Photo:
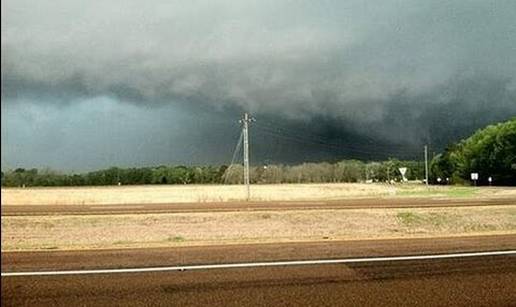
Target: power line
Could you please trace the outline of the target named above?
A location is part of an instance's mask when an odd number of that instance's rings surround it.
[[[363,148],[355,148],[347,145],[345,146],[341,144],[331,143],[320,140],[305,137],[298,135],[291,135],[283,134],[268,128],[264,127],[260,127],[257,125],[258,128],[257,131],[270,135],[304,144],[309,144],[316,145],[330,149],[335,150],[342,150],[355,153],[366,154],[378,154],[407,155],[411,155],[416,156],[415,151],[407,150],[394,150],[392,149],[388,151],[384,149],[377,148],[372,150],[368,150]]]
[[[256,120],[253,118],[249,117],[249,116],[248,112],[244,113],[244,117],[239,121],[242,125],[242,129],[244,148],[244,184],[246,185],[247,199],[249,202],[250,198],[250,184],[249,161],[249,139],[248,134],[249,124]]]
[[[334,145],[341,145],[336,143],[331,139],[319,134],[315,134],[309,131],[304,131],[300,134],[298,130],[295,130],[266,121],[265,123],[261,123],[256,126],[261,128],[273,130],[275,132],[285,134],[300,136],[304,139],[311,140],[315,141],[319,143],[324,143]],[[392,145],[388,144],[380,144],[371,138],[365,135],[361,136],[368,138],[368,143],[363,145],[347,144],[346,147],[349,148],[349,147],[354,148],[361,150],[365,146],[374,147],[378,149],[387,149],[392,151]],[[404,149],[399,149],[400,152],[404,153],[408,150]]]
[[[272,131],[263,130],[262,133],[297,142],[302,144],[306,144],[317,145],[324,148],[333,150],[332,153],[336,150],[343,150],[354,153],[367,154],[389,154],[398,155],[411,153],[407,151],[401,152],[387,152],[384,150],[369,150],[352,148],[337,144],[326,143],[293,136],[284,135],[272,132]]]
[[[234,164],[238,153],[240,150],[242,142],[243,135],[243,131],[241,131],[239,138],[234,150],[231,162],[226,171],[226,174],[224,180],[224,184],[227,184],[229,173],[230,175],[230,171]]]
[[[286,133],[281,129],[273,128],[265,126],[257,125],[258,128],[265,130],[278,136],[287,136],[291,138],[295,138],[302,141],[310,142],[316,144],[322,144],[335,147],[343,147],[343,145],[337,143],[331,142],[323,137],[313,137],[308,134],[308,136],[304,134],[300,135],[296,133]],[[388,151],[393,154],[402,154],[413,153],[415,156],[416,150],[398,149],[393,149],[392,146],[387,145],[373,144],[369,144],[357,147],[359,145],[350,144],[346,144],[345,148],[359,152],[376,153],[384,153]],[[374,148],[374,150],[365,150],[364,147],[365,146]]]
[[[429,185],[428,178],[428,147],[426,144],[424,147],[425,164],[425,182],[427,186]]]

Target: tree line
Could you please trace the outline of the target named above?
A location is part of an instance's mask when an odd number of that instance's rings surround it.
[[[478,184],[483,185],[516,185],[516,117],[505,122],[491,125],[479,130],[471,136],[455,144],[450,145],[440,154],[434,157],[430,165],[430,181],[434,183],[443,182],[443,178],[448,178],[454,183],[462,184],[471,183],[471,173],[478,173]]]
[[[509,121],[489,126],[476,132],[470,137],[449,146],[441,153],[435,156],[430,163],[429,182],[435,184],[471,184],[471,173],[479,173],[478,185],[516,185],[516,117]],[[112,167],[107,169],[77,174],[66,174],[47,169],[40,170],[19,168],[1,173],[1,185],[7,187],[40,186],[84,186],[162,184],[243,184],[243,165],[237,164],[228,166],[168,166],[129,168]],[[398,168],[407,167],[406,179],[423,181],[424,175],[424,163],[420,161],[401,161],[394,158],[386,161],[366,162],[358,160],[345,160],[335,163],[305,163],[297,165],[259,165],[250,168],[250,181],[255,184],[294,183],[359,182],[400,182],[403,178]]]
[[[365,182],[398,182],[404,180],[398,168],[406,167],[407,171],[404,177],[408,180],[422,180],[424,177],[424,163],[417,161],[402,161],[395,159],[390,159],[386,161],[376,162],[366,162],[358,160],[345,160],[335,163],[305,163],[293,166],[287,165],[267,165],[250,167],[250,182],[260,184],[273,183],[310,183]],[[224,182],[234,184],[239,183],[243,183],[243,165],[232,165],[226,171],[223,178]]]
[[[18,168],[12,171],[2,172],[2,186],[12,187],[31,186],[81,186],[124,185],[163,184],[186,184],[195,183],[200,184],[219,183],[222,176],[227,167],[223,166],[219,167],[205,166],[194,167],[180,166],[160,166],[156,167],[124,168],[113,167],[106,169],[84,173],[74,174],[70,174],[62,173],[48,169],[39,170]]]
[[[229,166],[168,166],[129,168],[121,168],[115,167],[91,172],[70,174],[62,173],[48,169],[18,169],[2,172],[1,185],[7,187],[54,186],[86,186],[119,185],[168,184],[243,184],[243,165],[234,164]],[[424,176],[424,163],[417,161],[402,161],[394,159],[380,162],[366,162],[355,160],[346,160],[336,163],[305,163],[298,165],[266,165],[254,166],[250,168],[250,179],[252,183],[313,183],[336,182],[382,182],[401,181],[402,177],[399,171],[399,167],[407,167],[407,174],[405,175],[408,180],[421,180]]]

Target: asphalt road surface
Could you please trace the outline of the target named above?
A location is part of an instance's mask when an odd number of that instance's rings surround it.
[[[81,215],[85,214],[92,215],[120,214],[163,213],[200,212],[258,211],[269,210],[295,210],[328,209],[349,209],[372,208],[400,208],[449,207],[505,205],[516,205],[516,200],[512,198],[468,199],[396,198],[367,198],[363,199],[356,199],[333,201],[308,201],[298,202],[294,201],[284,202],[239,202],[207,203],[186,203],[152,204],[84,205],[1,205],[1,216],[48,215]]]
[[[196,271],[49,276],[2,277],[2,306],[32,306],[45,305],[62,306],[83,305],[90,306],[113,305],[239,306],[259,305],[266,306],[445,306],[516,306],[516,255],[492,256],[426,260],[391,261],[261,268],[218,269]],[[361,241],[248,245],[146,249],[90,251],[23,252],[2,254],[2,272],[110,268],[134,268],[185,264],[226,263],[296,259],[328,259],[357,257],[431,254],[452,252],[516,250],[516,235],[430,239],[382,240]]]

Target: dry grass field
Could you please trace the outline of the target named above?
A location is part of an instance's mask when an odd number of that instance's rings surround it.
[[[86,187],[44,188],[2,188],[2,205],[41,205],[94,204],[132,204],[165,203],[212,202],[227,202],[245,200],[245,188],[240,185],[169,185],[149,186],[120,186]],[[426,187],[420,184],[393,185],[381,184],[338,183],[334,184],[288,184],[266,185],[253,185],[251,189],[251,199],[257,201],[302,201],[333,200],[368,197],[507,197],[516,196],[516,188],[479,188],[469,187],[435,186]]]
[[[492,206],[487,207],[435,208],[333,210],[240,212],[196,213],[107,215],[64,216],[3,217],[1,223],[2,231],[1,235],[2,251],[19,250],[78,249],[169,246],[275,242],[310,241],[360,239],[428,237],[433,236],[456,236],[486,234],[516,233],[516,206]]]
[[[370,198],[376,201],[387,198],[409,198],[413,197],[483,199],[487,201],[486,206],[473,207],[354,209],[347,210],[327,209],[278,211],[274,210],[223,212],[120,214],[92,215],[2,216],[1,220],[2,232],[1,237],[2,251],[23,250],[109,248],[246,243],[391,238],[442,236],[458,236],[478,234],[516,233],[516,207],[512,205],[487,206],[489,200],[498,197],[516,199],[516,188],[484,188],[443,186],[367,184],[286,184],[282,185],[252,185],[252,201],[324,201],[357,198]],[[2,189],[2,205],[75,205],[187,203],[222,202],[240,201],[245,198],[245,188],[238,185],[168,185],[164,186],[129,186],[50,188],[14,188]]]

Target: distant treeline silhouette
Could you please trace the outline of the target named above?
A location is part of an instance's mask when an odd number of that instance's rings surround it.
[[[243,182],[243,165],[234,164],[230,166],[168,166],[129,168],[123,168],[113,167],[106,169],[84,173],[72,174],[62,173],[48,169],[27,169],[19,168],[2,173],[1,184],[6,187],[57,186],[90,186],[113,185],[172,184],[238,184]],[[402,161],[394,159],[381,162],[366,162],[355,160],[346,160],[336,163],[305,163],[298,165],[267,165],[253,166],[250,170],[252,183],[314,183],[337,182],[368,182],[402,181],[398,167],[407,167],[406,176],[408,180],[421,180],[424,176],[424,163],[419,161]]]

